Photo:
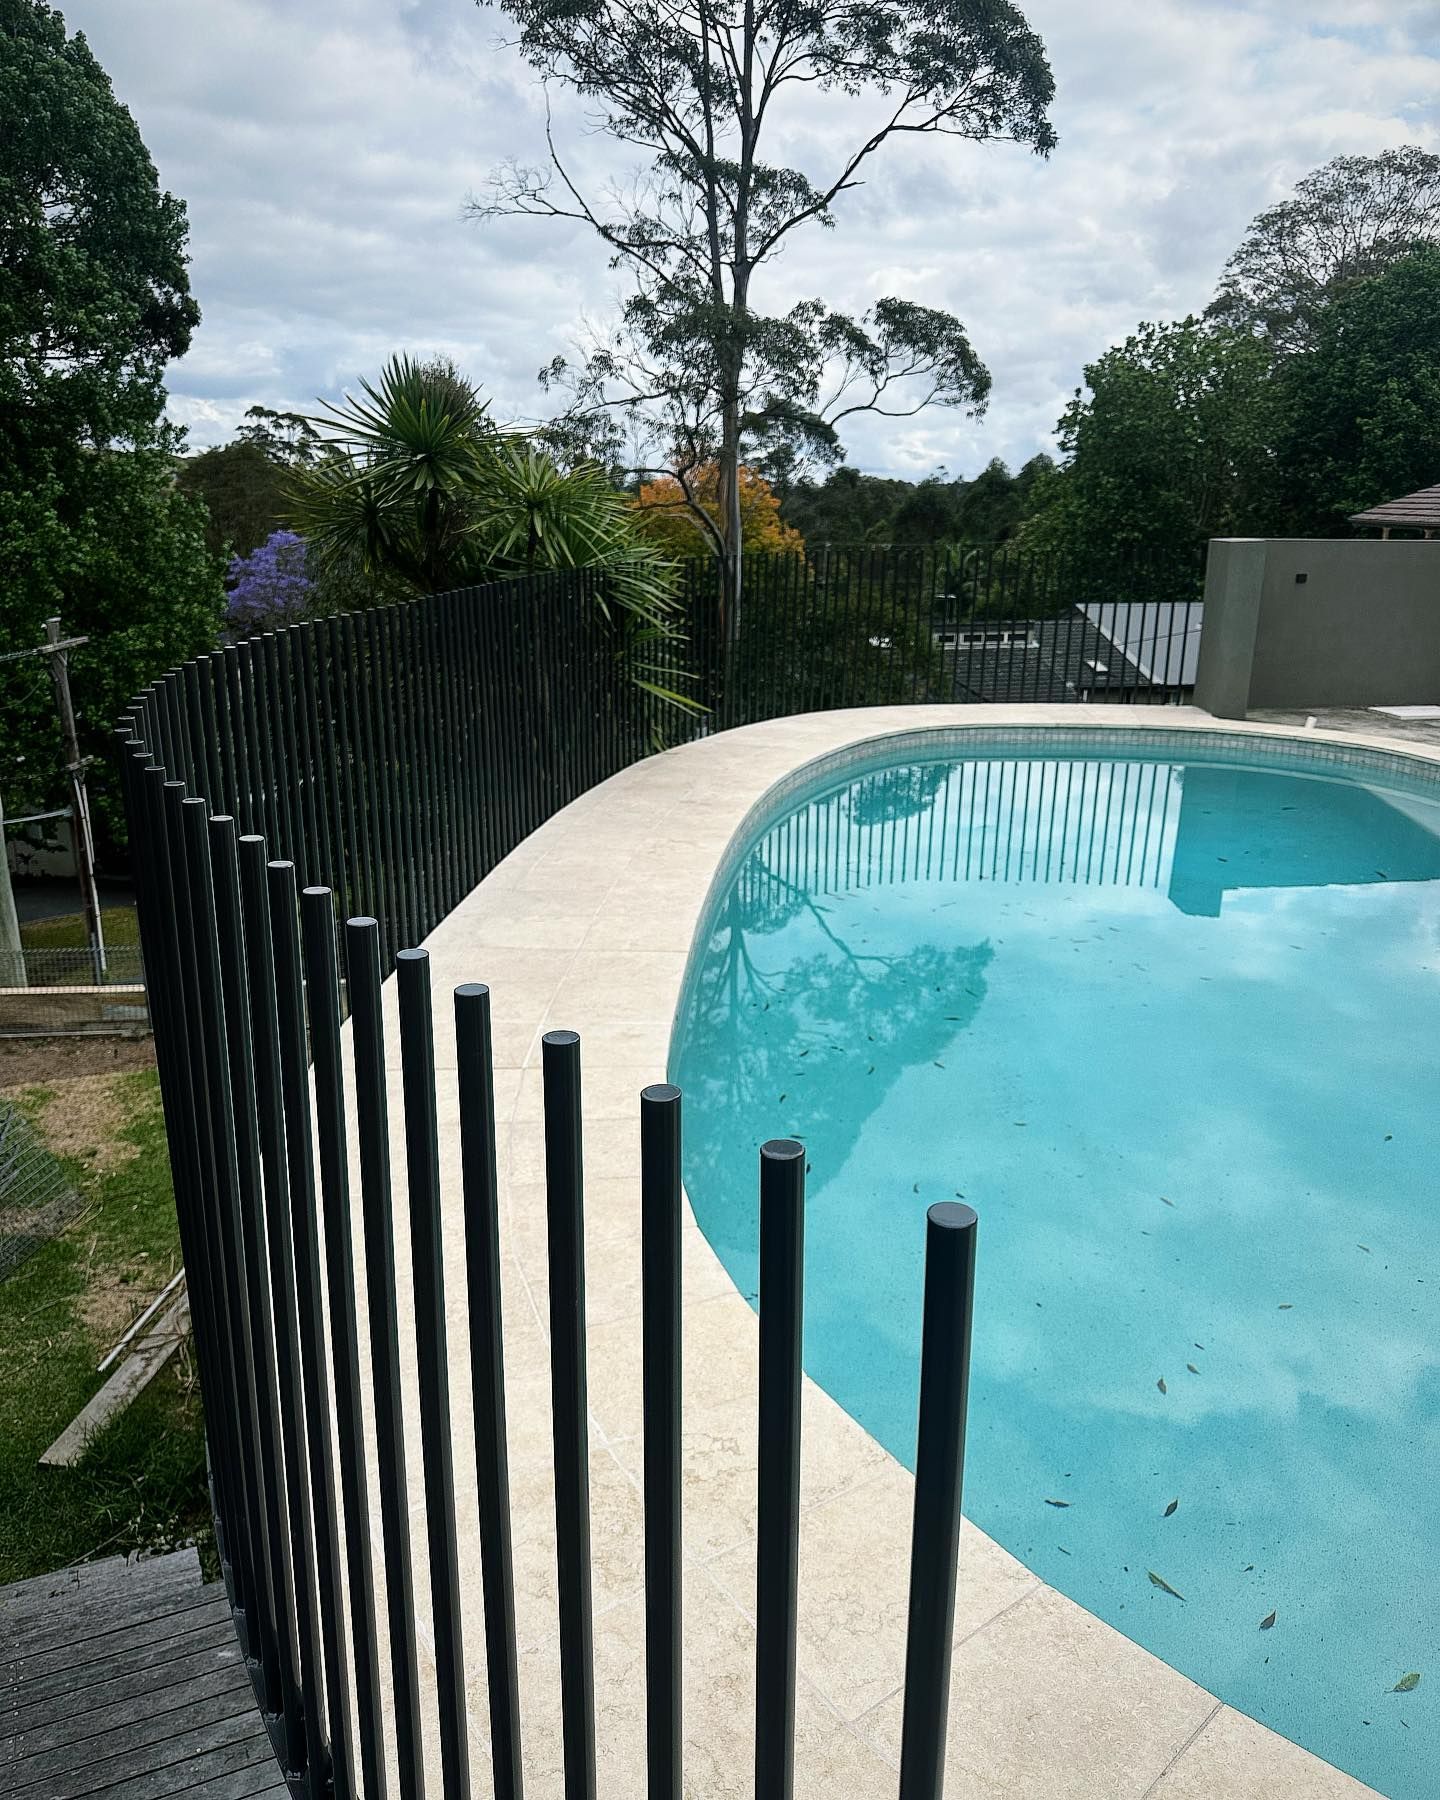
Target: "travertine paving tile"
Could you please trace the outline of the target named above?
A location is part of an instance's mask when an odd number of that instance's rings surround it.
[[[1146,1800],[1210,1800],[1218,1794],[1230,1800],[1336,1800],[1358,1800],[1374,1791],[1229,1707],[1221,1707],[1149,1792]]]
[[[986,1800],[1014,1800],[1018,1795],[1054,1800],[1139,1800],[1217,1705],[1212,1696],[1053,1590],[1039,1583],[1023,1599],[958,1645],[953,1668],[947,1783],[951,1792]],[[861,1721],[861,1727],[883,1753],[899,1754],[902,1698],[897,1692]]]

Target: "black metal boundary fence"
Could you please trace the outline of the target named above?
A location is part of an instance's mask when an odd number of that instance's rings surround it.
[[[716,607],[713,565],[695,561],[684,570],[688,637],[715,725],[724,727],[805,711],[912,702],[1011,703],[1174,703],[1193,687],[1203,609],[1203,554],[1130,548],[1076,556],[1008,544],[935,549],[813,549],[806,555],[747,557],[739,631],[723,658],[712,627]]]
[[[660,653],[713,710],[694,719],[637,688],[595,575],[536,577],[303,624],[216,651],[168,674],[133,702],[119,733],[146,968],[203,1392],[217,1539],[242,1645],[284,1770],[298,1795],[420,1796],[426,1790],[415,1584],[398,1323],[403,1304],[417,1319],[418,1415],[436,1677],[433,1702],[446,1800],[469,1800],[470,1785],[449,1381],[467,1363],[472,1386],[493,1792],[511,1798],[523,1789],[508,1490],[489,993],[477,982],[454,990],[469,1344],[449,1345],[430,971],[420,940],[517,843],[573,798],[648,752],[668,715],[684,735],[770,714],[750,674],[815,597],[815,577],[793,559],[752,573],[747,622],[723,655],[702,569],[685,572],[689,639]],[[974,1270],[975,1214],[953,1202],[929,1212],[902,1771],[903,1800],[936,1800],[943,1772]],[[567,1800],[593,1796],[596,1762],[589,1543],[580,1046],[574,1033],[550,1032],[542,1045],[564,1769]],[[762,1150],[756,1784],[758,1800],[789,1800],[793,1780],[804,1150],[780,1139]],[[661,1084],[638,1096],[642,1137],[643,1377],[648,1793],[671,1800],[681,1791],[680,1094]],[[396,976],[413,1295],[398,1294],[383,977]],[[806,687],[803,702],[834,705],[894,667],[898,633],[865,610],[843,688]],[[371,1541],[370,1487],[377,1488],[381,1530]]]

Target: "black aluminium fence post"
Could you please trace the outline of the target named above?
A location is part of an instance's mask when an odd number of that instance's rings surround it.
[[[138,827],[138,894],[147,978],[155,993],[155,1035],[178,1220],[192,1305],[192,1326],[201,1373],[207,1392],[219,1396],[224,1378],[224,1351],[216,1340],[220,1311],[213,1298],[214,1270],[210,1263],[203,1216],[207,1186],[203,1176],[197,1119],[196,1071],[189,1047],[179,915],[172,901],[180,889],[179,846],[172,843],[163,808],[164,768],[133,752],[132,792],[127,797],[133,829]],[[223,1511],[226,1491],[219,1466],[226,1458],[224,1427],[219,1406],[206,1411],[204,1422],[212,1473],[212,1502],[217,1513]],[[226,1559],[223,1521],[216,1531],[222,1560]]]
[[[184,1020],[189,1079],[186,1097],[190,1104],[198,1239],[203,1243],[208,1291],[205,1295],[220,1375],[220,1391],[206,1418],[215,1431],[222,1451],[211,1471],[223,1514],[222,1553],[227,1562],[234,1604],[248,1625],[253,1562],[243,1484],[244,1458],[241,1445],[240,1377],[236,1367],[237,1336],[230,1319],[229,1289],[218,1213],[215,1134],[210,1121],[211,1099],[206,1064],[196,941],[199,919],[192,893],[183,781],[161,781],[161,799],[176,901],[178,992],[176,1006]]]
[[[565,1800],[594,1800],[596,1786],[592,1598],[591,1587],[581,1128],[580,1042],[574,1031],[549,1031],[541,1038],[543,1059],[558,1588],[565,1782]]]
[[[760,1154],[759,1459],[757,1535],[755,1800],[791,1800],[793,1790],[802,1366],[805,1149],[796,1140],[776,1139],[763,1144]]]
[[[316,1573],[330,1738],[331,1776],[335,1800],[347,1800],[355,1793],[349,1674],[343,1639],[345,1581],[341,1563],[330,1393],[307,1056],[307,1037],[297,913],[298,899],[295,864],[285,859],[267,864],[269,928],[274,951],[283,1105],[288,1156],[290,1209],[294,1246],[302,1374],[316,1552]]]
[[[476,1466],[494,1793],[496,1800],[521,1800],[522,1773],[503,1359],[503,1324],[498,1227],[498,1184],[489,988],[483,984],[463,984],[454,993]]]
[[[648,1792],[651,1800],[670,1800],[682,1792],[681,1398],[682,1386],[681,1288],[681,1092],[676,1086],[656,1083],[641,1092],[641,1207],[644,1493]]]
[[[943,1791],[973,1314],[977,1214],[969,1206],[952,1200],[931,1206],[927,1215],[922,1352],[899,1800],[939,1800]]]
[[[185,829],[202,1045],[210,1103],[210,1122],[213,1135],[219,1245],[232,1335],[241,1451],[249,1467],[237,1472],[247,1524],[254,1613],[252,1647],[266,1675],[266,1692],[274,1691],[279,1661],[272,1584],[274,1559],[269,1546],[267,1520],[257,1482],[261,1435],[256,1379],[256,1359],[247,1304],[234,1108],[225,1036],[226,1028],[206,801],[195,796],[179,804]]]
[[[356,1274],[350,1205],[334,903],[329,888],[307,887],[300,897],[306,999],[313,1064],[341,1489],[345,1524],[345,1548],[360,1745],[361,1790],[368,1800],[385,1800],[387,1789],[379,1659],[358,1340]]]
[[[423,1800],[425,1791],[408,1494],[400,1365],[385,1052],[382,1013],[379,926],[373,918],[348,919],[345,931],[349,980],[377,1458],[386,1568],[386,1605],[389,1635],[399,1786],[406,1800]]]
[[[469,1754],[449,1385],[432,1008],[429,952],[409,948],[398,953],[397,970],[421,1433],[444,1794],[447,1800],[468,1800]]]
[[[254,1351],[260,1458],[255,1472],[260,1479],[272,1568],[280,1704],[292,1742],[301,1723],[301,1685],[296,1628],[295,1571],[291,1554],[280,1410],[284,1402],[279,1386],[270,1274],[264,1228],[263,1168],[255,1109],[245,1102],[256,1090],[256,1069],[248,996],[252,976],[247,964],[241,898],[241,880],[235,818],[221,814],[209,819],[221,970],[226,1013],[231,1090],[241,1098],[235,1109],[235,1144],[251,1341]]]
[[[265,881],[266,840],[249,833],[239,840],[239,853],[247,947],[249,1008],[256,1075],[253,1097],[266,1195],[265,1220],[280,1398],[280,1415],[297,1625],[304,1690],[304,1728],[307,1759],[311,1768],[323,1767],[321,1688],[323,1656],[314,1584],[314,1542],[297,1317],[293,1234],[291,1230],[274,962]]]

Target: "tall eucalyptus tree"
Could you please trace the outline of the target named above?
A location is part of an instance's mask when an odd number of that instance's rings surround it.
[[[834,460],[845,421],[864,411],[906,417],[933,403],[982,411],[991,379],[957,316],[901,297],[879,298],[863,317],[849,316],[812,297],[775,314],[764,312],[756,280],[805,226],[834,227],[839,202],[863,183],[875,156],[893,139],[922,136],[1015,141],[1046,155],[1056,141],[1047,113],[1054,87],[1042,44],[1010,0],[477,0],[498,6],[518,27],[517,48],[548,86],[571,89],[612,137],[637,151],[641,162],[624,188],[602,187],[561,147],[551,118],[544,165],[508,162],[470,206],[474,216],[525,215],[580,222],[593,230],[634,283],[616,325],[584,347],[577,365],[558,358],[541,377],[570,391],[572,414],[590,422],[608,417],[628,429],[634,470],[674,474],[721,565],[729,633],[738,631],[741,562],[740,465],[780,450]],[[715,504],[691,487],[691,474],[713,462],[720,470]],[[804,168],[775,159],[803,143],[812,149]]]

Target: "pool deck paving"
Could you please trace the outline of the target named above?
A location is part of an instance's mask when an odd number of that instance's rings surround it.
[[[575,801],[524,842],[431,933],[452,1383],[475,1792],[488,1792],[487,1708],[474,1481],[450,989],[477,979],[492,986],[500,1160],[505,1343],[526,1791],[535,1800],[562,1794],[542,1132],[541,1033],[561,1026],[581,1033],[584,1073],[587,1313],[599,1796],[629,1799],[645,1790],[638,1093],[665,1075],[673,1019],[690,948],[718,863],[765,792],[805,763],[878,736],[956,726],[1235,730],[1295,737],[1278,725],[1236,726],[1190,708],[987,706],[878,708],[790,718],[727,732],[640,762]],[[966,1520],[960,1560],[947,1793],[973,1800],[1346,1800],[1373,1791],[1237,1712],[1045,1583]],[[808,1378],[804,1393],[796,1776],[797,1800],[860,1800],[895,1794],[901,1723],[912,1477]],[[685,1793],[716,1800],[753,1793],[757,1322],[686,1208],[684,1235]],[[433,1688],[419,1430],[412,1423],[406,1448],[425,1682]],[[398,1079],[391,1099],[401,1295],[410,1293],[403,1192],[403,1131]],[[394,981],[386,984],[387,1056],[399,1070]],[[414,1322],[402,1305],[402,1359],[413,1396]],[[1307,738],[1354,745],[1355,736],[1313,730]]]

